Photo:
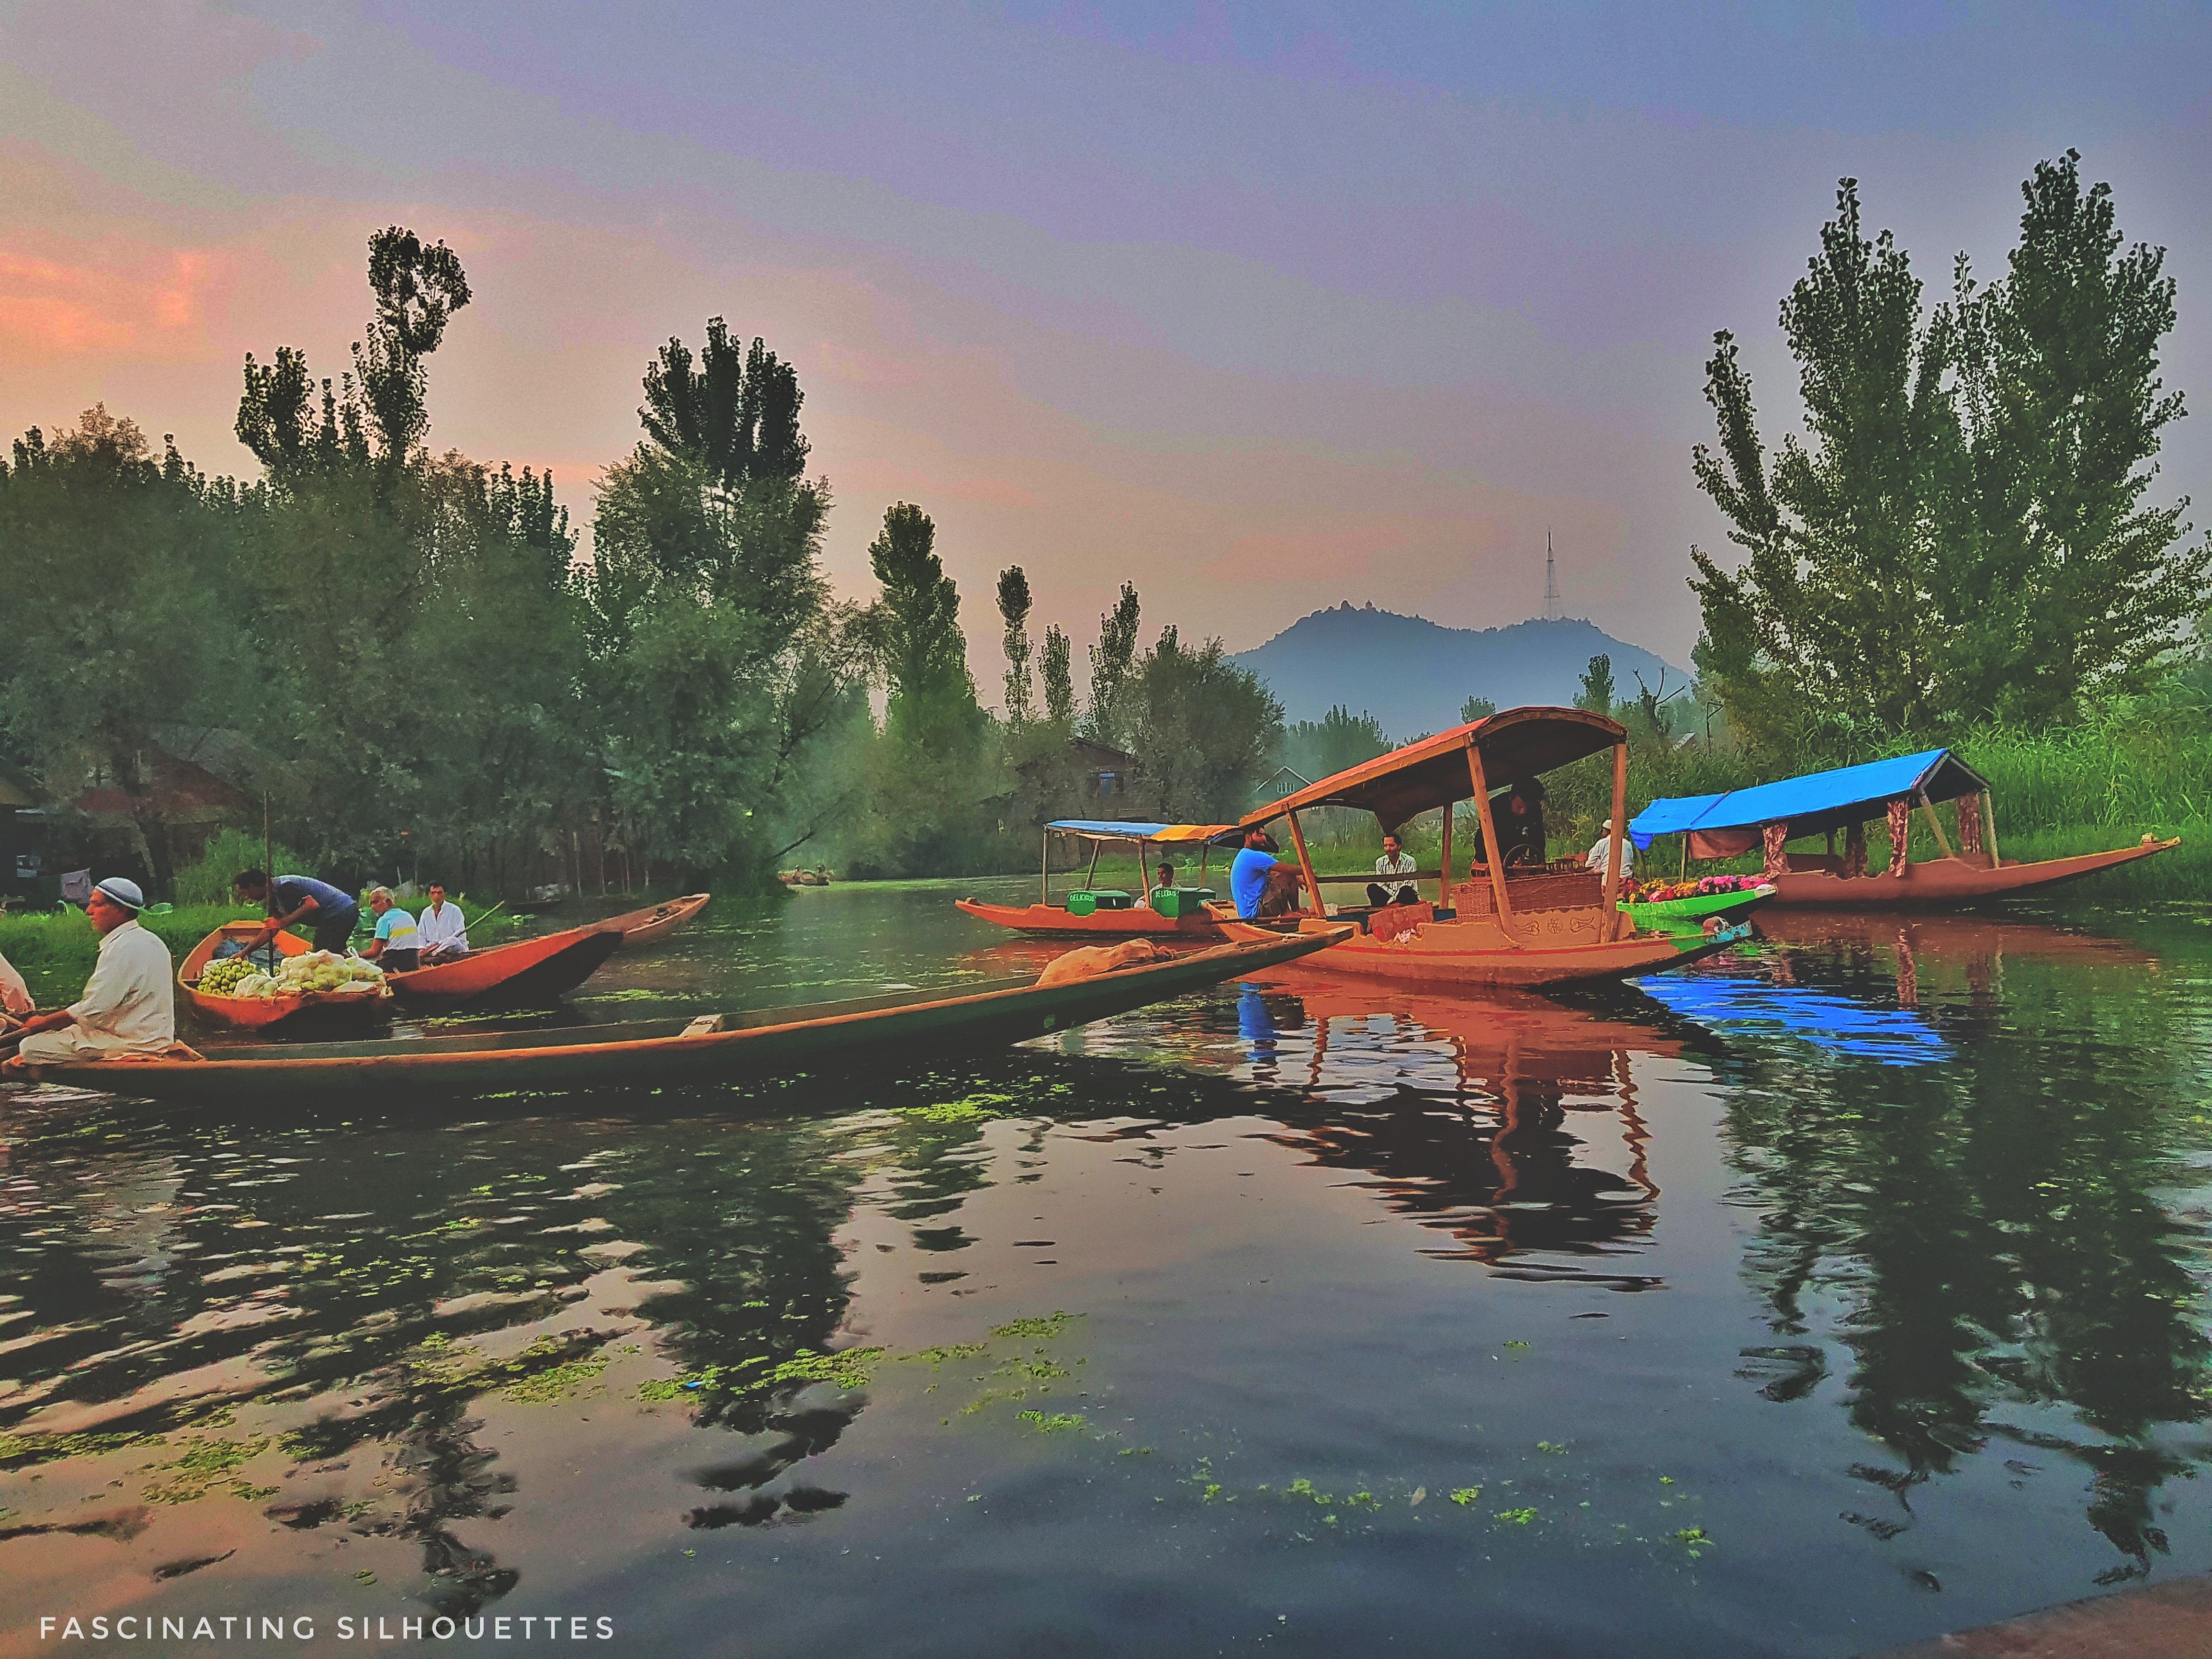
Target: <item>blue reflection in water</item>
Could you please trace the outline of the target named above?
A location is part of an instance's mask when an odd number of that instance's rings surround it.
[[[1951,1057],[1951,1044],[1922,1017],[1906,1009],[1872,1007],[1832,994],[1760,978],[1711,973],[1655,975],[1636,981],[1639,989],[1673,1012],[1715,1030],[1789,1036],[1834,1053],[1904,1066],[1937,1064]]]

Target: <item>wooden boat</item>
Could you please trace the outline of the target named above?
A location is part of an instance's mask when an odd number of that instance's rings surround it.
[[[386,975],[392,993],[405,1004],[556,997],[581,983],[625,943],[625,932],[612,922],[601,922],[473,952],[454,960]]]
[[[918,1061],[1055,1033],[1283,963],[1336,943],[1337,932],[1263,938],[1045,988],[1030,978],[766,1011],[575,1028],[270,1048],[210,1048],[201,1054],[74,1062],[34,1068],[37,1079],[157,1100],[235,1102],[276,1099],[302,1107],[374,1092],[388,1099],[727,1080],[840,1064]]]
[[[291,992],[268,998],[235,997],[201,992],[198,981],[226,939],[244,940],[260,932],[264,923],[246,920],[225,923],[198,942],[178,969],[178,982],[191,1008],[208,1020],[240,1029],[265,1031],[282,1027],[280,1034],[303,1029],[370,1025],[389,1018],[393,998],[388,985],[371,992]],[[313,948],[307,941],[289,932],[279,932],[271,941],[280,955],[289,957],[304,954]]]
[[[1719,916],[1729,922],[1740,921],[1775,898],[1777,890],[1770,882],[1751,890],[1688,896],[1673,899],[1621,901],[1619,908],[1638,923],[1664,928],[1701,928],[1707,917]]]
[[[2007,899],[2075,880],[2157,854],[2180,843],[2145,836],[2139,844],[2104,852],[2025,863],[2002,858],[1988,782],[1947,747],[1717,794],[1656,800],[1629,827],[1641,848],[1662,834],[1682,835],[1685,859],[1734,857],[1762,848],[1776,907],[1859,909],[1956,908]],[[1894,851],[1887,868],[1872,869],[1866,860],[1864,824],[1886,817]],[[1917,862],[1909,858],[1910,816],[1917,807],[1923,815],[1942,856]],[[1788,842],[1824,834],[1827,843],[1822,853],[1790,853]],[[1935,807],[1953,801],[1956,848]],[[1838,829],[1846,831],[1845,850],[1838,855],[1834,838]]]
[[[1242,840],[1234,826],[1091,820],[1060,820],[1044,825],[1039,901],[1030,906],[994,905],[971,896],[955,901],[957,909],[985,921],[1033,937],[1118,939],[1137,937],[1218,944],[1224,938],[1219,923],[1234,912],[1200,896],[1212,850]],[[1106,848],[1118,845],[1134,848],[1137,866],[1133,893],[1118,892],[1114,896],[1131,900],[1125,908],[1071,908],[1079,895],[1095,891],[1100,856]],[[1199,854],[1200,882],[1194,887],[1176,889],[1176,898],[1164,904],[1152,897],[1146,852],[1160,848]],[[1054,900],[1051,890],[1054,837],[1089,844],[1091,854],[1083,888]],[[1152,902],[1133,902],[1140,895]]]
[[[623,935],[621,945],[631,946],[655,941],[697,915],[710,902],[711,893],[696,893],[607,919],[594,926],[617,929]]]
[[[1607,716],[1570,708],[1522,708],[1451,729],[1312,784],[1246,816],[1242,830],[1285,818],[1313,909],[1276,926],[1326,929],[1330,917],[1358,917],[1362,929],[1314,964],[1331,971],[1432,989],[1498,985],[1533,986],[1638,975],[1685,964],[1733,943],[1739,933],[1729,928],[1715,938],[1639,930],[1617,904],[1626,812],[1626,733]],[[1369,810],[1386,830],[1395,830],[1420,812],[1442,810],[1443,823],[1436,901],[1380,908],[1327,907],[1305,843],[1298,813],[1324,805]],[[1613,824],[1608,861],[1603,874],[1576,868],[1507,869],[1491,804],[1492,778],[1531,779],[1609,748],[1613,753]],[[1475,804],[1486,858],[1462,880],[1453,872],[1451,807],[1470,798]],[[1223,928],[1232,939],[1253,937],[1269,924],[1229,921]],[[1361,874],[1327,879],[1363,884],[1370,878]]]

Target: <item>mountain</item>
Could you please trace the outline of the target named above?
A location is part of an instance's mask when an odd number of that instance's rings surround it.
[[[1685,671],[1644,649],[1614,638],[1586,620],[1531,620],[1491,629],[1453,629],[1417,617],[1346,604],[1310,614],[1260,647],[1231,659],[1258,674],[1284,705],[1287,721],[1320,720],[1333,704],[1373,714],[1396,742],[1458,724],[1461,706],[1469,696],[1487,697],[1500,708],[1528,704],[1571,705],[1590,657],[1610,654],[1618,698],[1634,696],[1638,672],[1656,690],[1663,668],[1669,690],[1690,678]]]

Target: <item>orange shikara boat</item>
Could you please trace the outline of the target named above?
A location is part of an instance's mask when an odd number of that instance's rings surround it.
[[[1498,985],[1532,986],[1637,975],[1685,964],[1732,944],[1741,933],[1671,934],[1639,930],[1617,904],[1626,809],[1626,729],[1605,716],[1569,708],[1522,707],[1431,737],[1310,786],[1247,815],[1243,829],[1286,818],[1312,908],[1272,922],[1224,922],[1229,938],[1252,938],[1271,927],[1316,928],[1356,918],[1362,931],[1312,960],[1316,969],[1436,990]],[[1422,812],[1443,810],[1443,848],[1436,900],[1374,908],[1328,906],[1320,896],[1323,881],[1364,884],[1369,876],[1316,877],[1297,814],[1322,805],[1370,811],[1386,830],[1395,830]],[[1613,755],[1613,836],[1605,872],[1544,864],[1510,867],[1492,809],[1492,779],[1528,780],[1610,748]],[[1475,804],[1485,857],[1460,880],[1451,862],[1452,806],[1470,798]]]
[[[955,901],[956,908],[977,919],[1033,937],[1118,939],[1141,937],[1160,941],[1188,940],[1200,945],[1218,945],[1225,936],[1220,925],[1234,913],[1215,902],[1205,880],[1212,848],[1242,838],[1236,827],[1103,820],[1061,820],[1045,824],[1039,901],[1025,907],[991,903],[971,896]],[[1054,898],[1051,883],[1054,837],[1090,846],[1091,856],[1083,886]],[[1097,887],[1100,856],[1108,846],[1130,846],[1136,854],[1134,890]],[[1173,854],[1187,870],[1193,852],[1198,859],[1198,883],[1164,888],[1155,885],[1146,859],[1154,848]]]
[[[260,932],[264,923],[248,920],[227,922],[199,941],[178,969],[178,981],[190,1007],[207,1019],[243,1030],[264,1030],[283,1027],[283,1034],[309,1028],[331,1029],[370,1025],[389,1018],[393,998],[388,984],[371,992],[293,991],[266,998],[228,996],[203,992],[198,988],[200,977],[226,939],[244,940]],[[287,957],[305,954],[313,948],[307,941],[289,932],[279,932],[271,942],[277,953]]]
[[[601,922],[474,952],[453,961],[386,975],[392,994],[405,1003],[441,1003],[556,996],[581,983],[625,943],[625,932],[613,922]]]
[[[2180,843],[2147,836],[2136,845],[2093,854],[2025,863],[2001,857],[1988,782],[1947,747],[1713,795],[1656,799],[1629,826],[1640,848],[1660,835],[1682,835],[1684,859],[1727,858],[1763,848],[1775,908],[1881,909],[1965,908],[2037,891],[2154,855]],[[1864,823],[1886,817],[1893,850],[1886,868],[1869,867]],[[1913,809],[1922,811],[1942,856],[1915,863],[1908,854]],[[1825,834],[1826,848],[1818,853],[1789,852],[1789,841]],[[1944,801],[1954,802],[1955,848],[1935,808]],[[1839,855],[1834,842],[1838,830],[1845,830],[1845,847]]]
[[[696,893],[611,918],[595,926],[617,929],[623,936],[619,945],[632,946],[656,940],[698,914],[712,898],[709,893]]]

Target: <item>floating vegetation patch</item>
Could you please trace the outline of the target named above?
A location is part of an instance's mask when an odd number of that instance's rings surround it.
[[[1527,1526],[1536,1517],[1537,1510],[1532,1507],[1523,1507],[1498,1512],[1495,1517],[1499,1522],[1512,1525]]]
[[[1462,1507],[1470,1507],[1480,1498],[1482,1488],[1479,1486],[1454,1489],[1449,1494],[1450,1501]]]
[[[1089,1427],[1086,1417],[1080,1413],[1046,1413],[1032,1408],[1017,1413],[1017,1420],[1025,1423],[1038,1432],[1048,1434],[1079,1432]]]
[[[898,1109],[898,1115],[910,1121],[936,1125],[952,1126],[975,1124],[1012,1115],[1020,1103],[1013,1095],[981,1091],[957,1100]]]
[[[234,1472],[267,1449],[272,1443],[268,1436],[248,1440],[213,1439],[196,1442],[177,1459],[153,1466],[152,1473],[167,1473],[170,1478],[148,1485],[143,1497],[149,1504],[173,1504],[191,1502],[220,1487],[251,1502],[275,1495],[276,1486],[258,1487],[234,1476]]]
[[[82,1433],[60,1436],[34,1433],[0,1433],[0,1471],[10,1471],[68,1458],[94,1455],[135,1445],[164,1444],[163,1437],[154,1433]]]

